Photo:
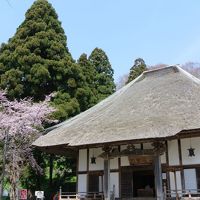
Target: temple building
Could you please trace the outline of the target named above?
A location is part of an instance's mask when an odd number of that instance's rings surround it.
[[[103,198],[107,200],[112,199],[152,198],[159,199],[165,199],[169,197],[177,197],[191,195],[197,196],[200,188],[200,80],[185,71],[178,66],[169,66],[164,68],[147,71],[115,93],[88,110],[56,126],[52,127],[48,133],[34,142],[34,145],[46,152],[64,155],[77,156],[77,189],[76,193],[86,197],[90,194],[103,194]]]

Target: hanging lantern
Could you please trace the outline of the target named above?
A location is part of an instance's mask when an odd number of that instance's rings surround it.
[[[191,157],[195,156],[194,150],[196,149],[191,147],[188,149],[189,153],[188,156]]]
[[[195,148],[192,147],[191,142],[191,137],[190,139],[190,147],[191,148],[187,149],[189,154],[187,155],[190,157],[196,156],[195,155],[195,151],[194,153],[195,149]]]
[[[91,164],[96,164],[96,157],[92,156],[91,159]]]

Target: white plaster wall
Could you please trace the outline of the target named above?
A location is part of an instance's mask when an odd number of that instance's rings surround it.
[[[112,172],[114,173],[110,173],[110,188],[112,192],[113,190],[113,185],[115,185],[115,197],[117,197],[118,199],[119,195],[119,173],[117,172]]]
[[[92,148],[94,149],[89,149],[89,171],[98,170],[103,170],[104,168],[104,162],[103,158],[97,157],[103,152],[101,148]],[[96,158],[96,164],[92,164],[90,163],[90,159],[93,155],[93,153]]]
[[[143,143],[143,149],[153,149],[152,143]]]
[[[79,162],[78,171],[86,171],[87,169],[87,149],[80,149],[79,152]]]
[[[196,138],[191,138],[191,144],[192,148],[195,148],[195,156],[193,157],[189,157],[188,154],[188,150],[186,149],[190,148],[190,138],[182,139],[181,140],[181,145],[182,157],[182,161],[184,165],[191,164],[200,164],[200,137],[194,137]]]
[[[179,161],[178,146],[178,141],[176,140],[171,140],[173,141],[168,141],[168,151],[169,161],[169,165],[179,165]]]
[[[181,175],[180,171],[176,171],[175,175],[176,173],[177,186],[177,190],[182,190]],[[175,190],[175,183],[174,172],[170,172],[170,188],[171,190]]]
[[[127,156],[123,156],[125,157],[121,157],[121,166],[130,166],[130,164]]]
[[[118,158],[113,158],[115,159],[111,159],[110,162],[110,169],[118,169]]]
[[[87,174],[79,174],[78,177],[78,193],[85,192],[87,192]]]
[[[166,174],[167,173],[162,173],[162,179],[167,179]]]
[[[177,186],[178,190],[182,190],[182,184],[181,177],[181,173],[182,172],[178,171],[176,173],[177,182]]]
[[[121,156],[121,166],[130,166],[130,164],[127,156],[123,156],[122,158]],[[127,148],[127,145],[121,145],[120,149],[121,151]]]
[[[188,190],[194,189],[195,190],[197,189],[197,185],[196,174],[196,170],[194,169],[184,169],[184,173],[185,185],[185,189]]]
[[[166,153],[163,153],[163,155],[161,155],[161,162],[162,164],[166,163]]]

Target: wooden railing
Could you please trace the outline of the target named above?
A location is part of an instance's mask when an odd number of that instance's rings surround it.
[[[191,189],[189,190],[166,190],[164,193],[164,200],[200,200],[200,190],[195,189]],[[104,200],[104,197],[103,192],[88,192],[90,193],[83,192],[79,192],[78,194],[74,192],[63,192],[62,189],[60,189],[59,194],[59,200]],[[131,199],[138,199],[136,198],[128,198]],[[112,196],[111,194],[111,198],[112,200]],[[118,199],[120,199],[119,197]]]
[[[80,200],[80,195],[76,194],[75,195],[71,194],[61,194],[59,198],[59,200]]]
[[[194,200],[200,200],[200,190],[194,189],[189,189],[191,190],[187,189],[189,190],[167,190],[165,193],[165,195],[164,199],[175,199],[177,200],[182,199],[187,200],[192,199],[190,200],[194,199],[192,200],[196,199]]]
[[[59,200],[104,200],[104,196],[103,193],[99,192],[91,192],[87,193],[83,192],[79,192],[78,194],[71,192],[72,193],[68,192],[62,192],[60,189],[59,196]]]

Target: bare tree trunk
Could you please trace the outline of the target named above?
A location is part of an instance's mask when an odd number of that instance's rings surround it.
[[[16,172],[14,172],[13,171],[12,176],[10,179],[10,187],[11,185],[10,190],[10,200],[18,200],[18,177]]]
[[[12,163],[10,167],[10,187],[11,185],[10,192],[10,200],[18,200],[18,189],[19,173],[19,168],[18,161],[17,163],[14,153],[12,159]]]
[[[17,191],[15,182],[15,178],[12,179],[14,179],[11,184],[10,195],[10,200],[17,200]]]

